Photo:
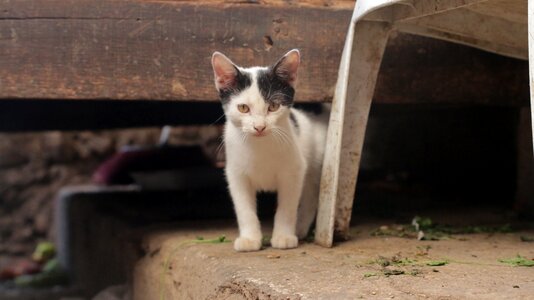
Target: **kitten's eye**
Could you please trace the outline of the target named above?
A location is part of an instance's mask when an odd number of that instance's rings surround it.
[[[246,104],[240,104],[237,106],[239,111],[242,113],[247,113],[251,110],[250,109]]]
[[[276,103],[271,103],[268,108],[268,111],[273,112],[278,110],[280,106],[280,104]]]

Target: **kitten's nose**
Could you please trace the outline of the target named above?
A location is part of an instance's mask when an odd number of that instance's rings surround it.
[[[260,133],[264,131],[266,127],[265,125],[255,125],[254,128],[258,133]]]

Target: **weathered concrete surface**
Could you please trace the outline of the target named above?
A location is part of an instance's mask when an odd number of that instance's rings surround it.
[[[134,299],[357,299],[361,298],[384,299],[531,299],[534,294],[534,267],[513,267],[500,263],[498,259],[514,257],[519,254],[530,259],[534,258],[534,244],[520,241],[521,233],[461,235],[449,240],[433,241],[420,241],[404,238],[371,236],[370,232],[381,224],[369,224],[352,228],[353,239],[329,249],[308,243],[292,250],[276,250],[269,247],[259,252],[245,253],[235,253],[231,243],[215,244],[194,244],[195,237],[214,238],[224,234],[233,241],[237,232],[233,224],[205,224],[201,226],[184,225],[171,231],[159,231],[148,235],[145,241],[146,255],[137,265],[134,275]],[[407,275],[384,276],[384,268],[373,261],[382,256],[388,258],[395,256],[416,261],[407,265],[388,266],[386,270],[403,270]],[[444,259],[450,262],[444,266],[427,266],[426,262]]]

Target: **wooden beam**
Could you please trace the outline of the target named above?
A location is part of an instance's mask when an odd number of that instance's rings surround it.
[[[298,99],[306,101],[330,99],[335,84],[340,55],[352,10],[313,6],[303,8],[289,5],[234,4],[216,3],[200,4],[190,1],[104,1],[82,0],[22,0],[18,1],[0,0],[0,98],[129,99],[188,100],[216,100],[217,94],[214,88],[210,63],[211,54],[216,50],[224,52],[237,63],[245,65],[260,65],[273,63],[287,51],[293,48],[300,48],[303,58]]]
[[[174,1],[126,0],[122,1],[62,0],[49,0],[45,2],[37,0],[0,0],[0,99],[105,99],[180,100],[217,101],[217,94],[213,86],[212,73],[209,60],[212,52],[216,50],[224,52],[238,63],[248,66],[270,64],[290,48],[300,48],[303,56],[296,100],[305,102],[332,100],[341,54],[352,11],[353,1],[344,0],[332,1],[308,0],[295,2],[282,0],[240,1],[207,0],[201,1]],[[482,51],[431,39],[404,34],[400,34],[389,41],[379,75],[375,93],[375,103],[449,103],[523,105],[528,102],[528,68],[526,62],[489,54]]]
[[[379,74],[374,97],[374,103],[424,103],[443,104],[496,105],[529,106],[529,98],[528,61],[510,58],[468,47],[439,40],[407,34],[391,34],[384,56]]]

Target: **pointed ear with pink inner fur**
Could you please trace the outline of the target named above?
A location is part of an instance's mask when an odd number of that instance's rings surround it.
[[[293,87],[295,87],[297,79],[297,74],[298,68],[300,64],[300,53],[298,49],[293,49],[287,53],[277,62],[273,68],[275,75],[282,80],[286,82]]]
[[[235,87],[238,74],[238,70],[234,63],[227,57],[223,54],[219,52],[214,52],[212,56],[212,65],[214,73],[215,81],[215,85],[218,91],[231,89],[231,88]]]

